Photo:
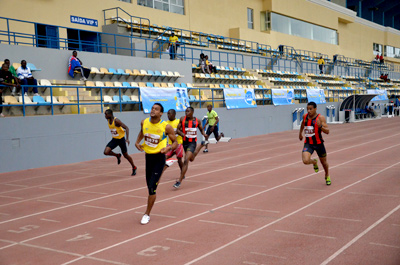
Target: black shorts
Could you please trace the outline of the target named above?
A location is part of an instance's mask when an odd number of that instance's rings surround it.
[[[208,136],[212,134],[213,133],[216,140],[218,137],[218,126],[215,126],[213,132],[210,131],[210,130],[212,126],[208,126],[206,133]]]
[[[107,144],[107,148],[108,147],[112,150],[116,148],[118,146],[120,147],[122,154],[127,153],[127,147],[125,139],[125,137],[124,137],[120,139],[116,139],[114,138]]]
[[[185,152],[189,151],[193,153],[194,153],[197,145],[197,142],[195,141],[191,142],[185,141],[183,141],[183,148]]]
[[[323,143],[314,145],[308,144],[310,143],[305,143],[303,148],[303,152],[310,152],[308,153],[313,154],[314,151],[316,151],[319,157],[326,157],[327,155],[325,147]]]
[[[166,159],[165,154],[159,153],[155,154],[147,154],[145,155],[146,171],[146,181],[148,189],[149,195],[153,195],[156,194],[156,190],[164,168]]]

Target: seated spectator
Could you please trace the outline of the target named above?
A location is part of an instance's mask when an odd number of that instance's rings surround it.
[[[17,70],[17,74],[19,81],[20,84],[23,85],[24,95],[27,96],[28,94],[28,89],[29,89],[28,85],[32,85],[33,87],[34,94],[35,96],[39,95],[38,92],[37,84],[37,80],[33,78],[31,71],[29,67],[27,67],[27,64],[25,60],[23,60],[21,61],[21,65]]]
[[[16,96],[16,92],[17,88],[21,88],[21,87],[17,78],[13,76],[11,72],[9,70],[8,65],[4,63],[0,71],[0,77],[2,80],[0,83],[1,84],[11,88],[12,90],[12,95],[15,96]],[[3,93],[4,91],[4,86],[3,88]]]
[[[72,55],[69,60],[68,69],[68,74],[72,77],[74,77],[74,71],[77,70],[81,72],[82,76],[81,80],[87,80],[90,74],[90,69],[86,68],[82,66],[82,62],[77,57],[77,51],[73,51]]]
[[[366,108],[365,108],[367,113],[370,113],[372,117],[375,117],[374,106],[373,108],[374,104],[373,102],[370,107],[369,105],[368,107],[368,104],[366,104]]]
[[[207,70],[207,73],[210,73],[208,69],[206,67],[206,63],[205,56],[202,52],[200,55],[199,63],[198,67],[199,66],[204,74],[206,73]]]
[[[379,56],[380,58],[379,53],[377,53],[375,59],[374,58],[373,62],[378,63],[380,62]]]
[[[214,66],[213,65],[208,59],[208,55],[205,55],[206,67],[209,73],[217,73],[216,67]]]
[[[382,54],[381,54],[379,58],[380,62],[380,64],[384,64],[384,58]]]
[[[390,79],[388,79],[388,74],[385,74],[384,77],[385,82],[390,82]]]
[[[13,65],[12,66],[9,59],[5,59],[4,62],[4,63],[8,65],[9,69],[9,71],[14,75],[12,76],[17,77],[16,69],[15,69]]]

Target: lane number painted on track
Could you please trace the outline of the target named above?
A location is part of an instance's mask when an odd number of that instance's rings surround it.
[[[20,227],[19,226],[19,230],[8,230],[8,232],[15,233],[19,233],[17,234],[21,233],[31,231],[31,230],[39,228],[41,226],[33,225],[28,225]]]
[[[155,256],[158,255],[154,252],[158,252],[156,251],[161,250],[166,251],[170,249],[170,247],[156,245],[151,247],[150,247],[139,252],[137,252],[138,255],[145,256]]]
[[[94,237],[89,234],[91,233],[86,233],[86,234],[75,236],[77,237],[66,240],[67,241],[71,242],[75,241],[79,241],[88,240],[93,238]]]

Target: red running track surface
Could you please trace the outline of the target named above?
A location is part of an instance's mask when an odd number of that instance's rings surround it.
[[[393,118],[341,125],[330,125],[331,134],[324,136],[332,182],[332,186],[326,186],[321,164],[319,173],[314,173],[312,166],[303,165],[301,161],[302,142],[298,140],[298,130],[238,139],[210,146],[208,154],[200,153],[194,162],[190,164],[187,175],[180,189],[175,190],[172,186],[180,174],[177,162],[164,173],[157,192],[158,196],[148,225],[141,225],[140,220],[146,207],[147,195],[144,173],[144,154],[132,155],[139,172],[132,178],[129,164],[125,159],[118,167],[115,157],[86,162],[0,174],[0,264],[219,264],[327,264],[400,265],[400,118]]]

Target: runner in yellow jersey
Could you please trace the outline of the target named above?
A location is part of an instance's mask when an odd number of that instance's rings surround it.
[[[105,117],[108,121],[108,125],[112,135],[112,139],[107,145],[103,153],[108,156],[116,156],[119,165],[121,162],[121,154],[115,154],[112,150],[118,146],[119,146],[124,157],[128,160],[132,167],[132,175],[136,175],[137,168],[134,163],[131,157],[127,151],[127,143],[129,147],[130,140],[129,142],[129,128],[122,122],[117,118],[113,116],[113,112],[110,108],[105,111]],[[126,141],[125,138],[125,133],[126,135]]]
[[[176,112],[174,109],[170,109],[167,113],[168,117],[168,119],[167,123],[172,126],[175,132],[177,138],[178,146],[175,150],[173,150],[169,151],[166,155],[166,159],[170,158],[174,155],[176,155],[179,166],[182,171],[183,163],[182,158],[184,152],[182,142],[183,144],[183,140],[181,136],[176,132],[178,124],[180,123],[180,119],[176,119]],[[166,166],[167,167],[169,167],[174,162],[172,160],[168,161],[167,159]],[[169,138],[168,145],[169,145],[173,144]]]
[[[174,130],[167,122],[161,119],[164,110],[162,105],[159,103],[155,103],[152,107],[150,115],[150,118],[147,118],[141,122],[141,129],[138,135],[135,145],[138,150],[146,153],[145,157],[146,169],[146,181],[149,193],[147,207],[146,211],[141,220],[141,224],[147,224],[150,220],[150,213],[155,202],[156,198],[156,190],[164,168],[166,160],[165,154],[169,151],[176,149],[178,145]],[[171,140],[172,144],[167,147],[167,136]],[[140,145],[140,143],[144,138],[144,143]]]
[[[207,142],[209,137],[213,132],[215,138],[217,142],[222,138],[220,137],[224,137],[224,133],[222,131],[219,135],[218,132],[218,128],[219,118],[217,113],[213,110],[212,111],[212,106],[213,105],[209,104],[207,106],[208,113],[207,111],[207,121],[205,125],[205,128],[208,124],[208,127],[206,131],[207,137],[205,138]],[[205,150],[202,151],[205,153],[209,152],[208,151],[208,145],[207,143]]]

